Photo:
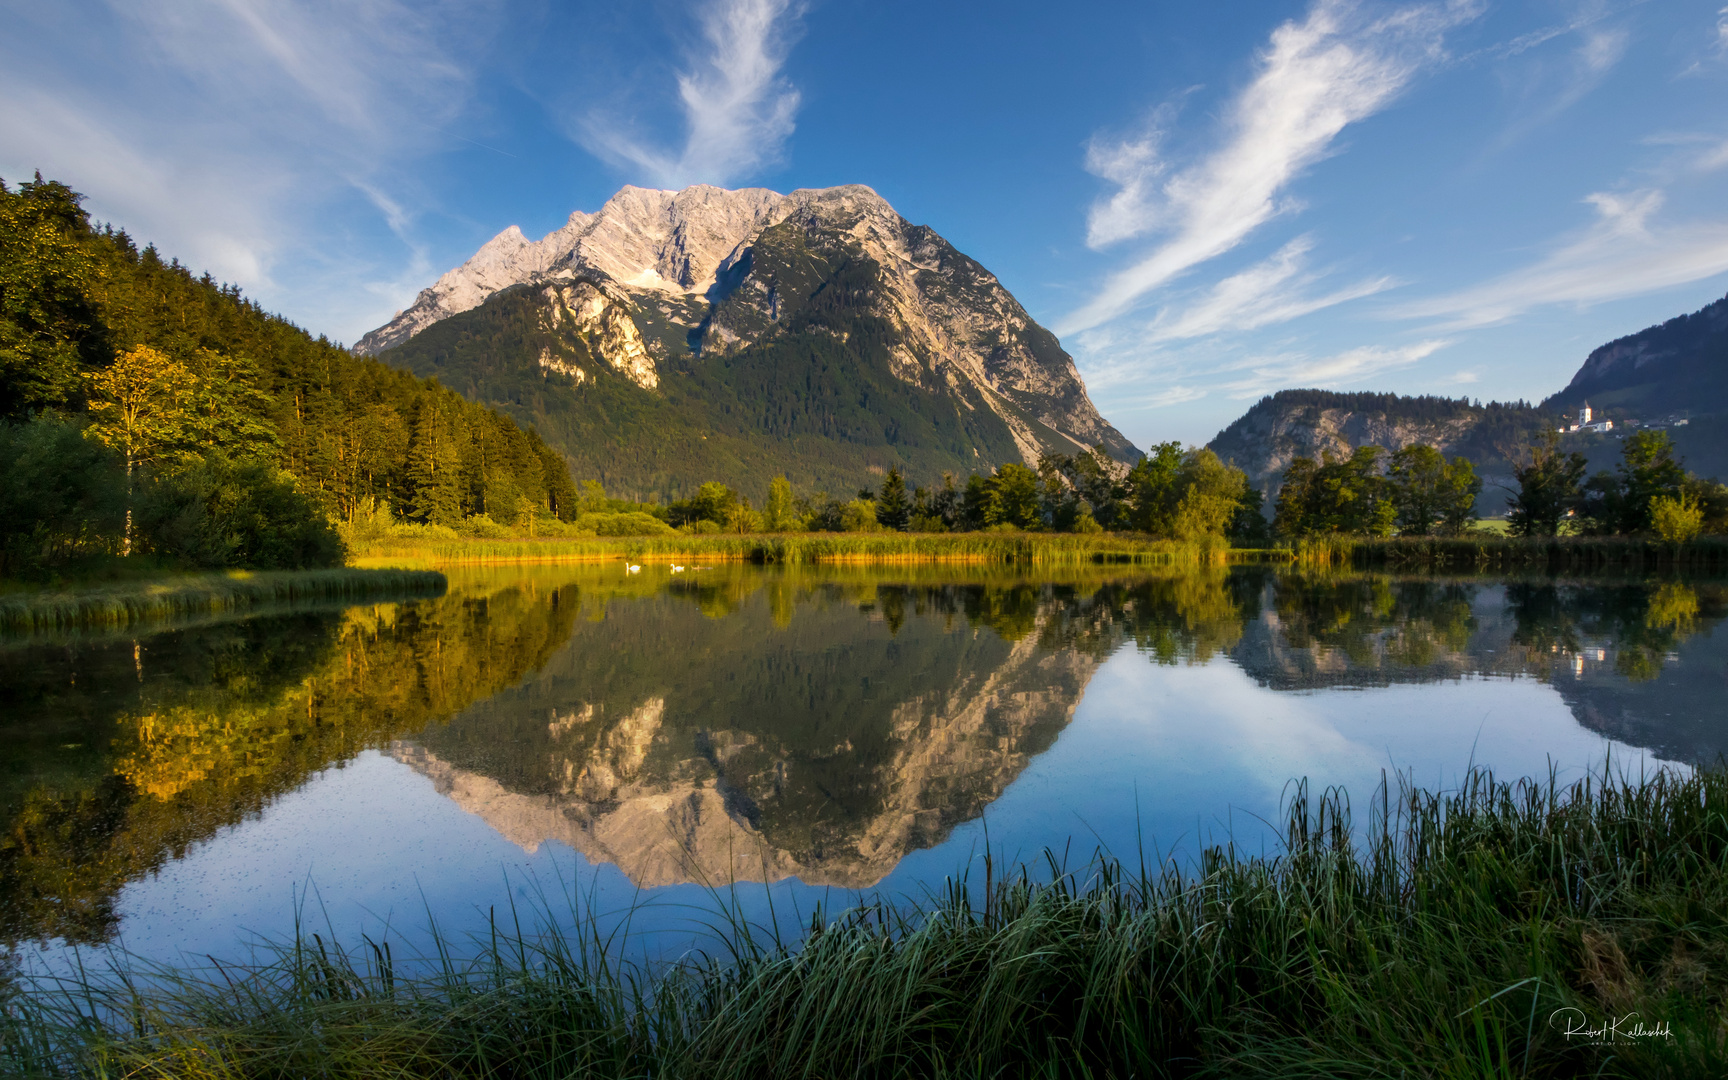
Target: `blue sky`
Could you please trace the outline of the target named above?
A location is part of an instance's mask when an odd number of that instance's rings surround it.
[[[0,176],[15,182],[37,168],[86,192],[91,210],[315,330],[351,342],[511,223],[537,238],[577,209],[596,210],[621,184],[810,187],[862,182],[990,268],[1074,354],[1100,409],[1134,441],[1205,441],[1265,392],[1297,385],[1534,400],[1563,386],[1590,348],[1728,293],[1728,12],[1721,0],[1464,2],[994,3],[713,0],[403,2],[399,0],[0,0]]]

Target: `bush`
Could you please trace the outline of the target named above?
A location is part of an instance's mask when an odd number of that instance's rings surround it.
[[[877,518],[876,505],[873,501],[860,498],[846,503],[840,512],[840,522],[843,532],[872,532],[887,531],[885,526],[881,525]]]
[[[278,570],[321,568],[342,565],[345,554],[341,538],[313,501],[298,490],[292,476],[262,461],[233,462],[213,456],[182,472],[158,480],[144,498],[138,512],[137,528],[140,540],[156,552],[193,567]]]
[[[125,521],[125,474],[113,453],[83,436],[79,425],[51,416],[20,425],[0,425],[0,576],[32,576],[57,569],[77,559],[117,552]]]
[[[688,534],[699,535],[719,534],[723,531],[722,527],[719,523],[705,519],[699,519],[678,527],[677,531]]]
[[[1650,515],[1654,529],[1664,540],[1675,543],[1684,543],[1696,537],[1703,527],[1704,513],[1697,500],[1692,495],[1683,493],[1677,497],[1655,496],[1650,499]]]
[[[481,514],[463,519],[455,528],[456,535],[463,538],[500,539],[512,538],[513,534],[509,528],[491,519],[489,515]]]
[[[576,521],[577,528],[590,531],[590,535],[611,537],[622,536],[651,536],[673,534],[675,530],[657,517],[644,512],[606,512],[602,513],[583,513]],[[718,525],[704,521],[697,524],[713,525],[712,529],[702,531],[718,531]]]

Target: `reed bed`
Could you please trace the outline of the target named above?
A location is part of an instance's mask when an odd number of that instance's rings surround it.
[[[1223,562],[1228,549],[1222,544],[1183,543],[1138,536],[1021,533],[910,534],[896,533],[832,534],[802,534],[661,536],[632,538],[469,540],[410,542],[379,540],[355,552],[357,557],[373,564],[383,561],[421,562],[435,565],[633,560],[713,559],[782,564],[956,562],[1001,563],[1054,566],[1099,563],[1166,565],[1204,565]]]
[[[1500,535],[1473,535],[1455,538],[1382,538],[1311,544],[1310,561],[1330,559],[1361,568],[1446,569],[1485,571],[1532,570],[1555,573],[1601,571],[1640,571],[1679,569],[1706,571],[1728,570],[1728,537],[1703,537],[1681,544],[1640,537],[1579,537],[1523,538]]]
[[[0,631],[25,634],[89,628],[112,629],[147,622],[246,611],[268,606],[327,601],[359,601],[395,597],[442,595],[447,584],[443,574],[425,570],[345,569],[316,571],[251,572],[241,571],[191,575],[77,591],[12,594],[0,597]]]
[[[987,860],[981,881],[957,880],[919,906],[876,904],[813,920],[803,940],[787,942],[733,921],[722,953],[652,969],[620,963],[600,937],[496,932],[469,962],[445,947],[421,974],[411,976],[382,942],[341,951],[315,935],[250,968],[133,971],[17,986],[0,1011],[0,1060],[11,1075],[159,1078],[604,1077],[608,1078],[1053,1077],[1724,1077],[1728,1067],[1728,773],[1659,773],[1642,777],[1505,783],[1478,772],[1447,793],[1385,785],[1357,821],[1344,794],[1295,788],[1287,803],[1285,850],[1263,858],[1214,847],[1193,865],[1099,859],[1074,872],[1057,859],[1001,877]]]

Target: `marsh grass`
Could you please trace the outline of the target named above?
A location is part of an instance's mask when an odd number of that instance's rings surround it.
[[[314,571],[253,572],[237,571],[179,576],[76,591],[21,593],[0,596],[0,631],[27,634],[92,628],[113,629],[146,622],[248,611],[268,606],[327,601],[352,601],[442,594],[447,584],[443,575],[433,570],[349,569]]]
[[[918,534],[887,533],[827,533],[747,535],[681,535],[627,538],[607,538],[425,541],[408,543],[383,539],[355,551],[355,558],[370,565],[429,565],[700,558],[777,564],[967,562],[1054,566],[1102,563],[1186,566],[1222,563],[1226,557],[1226,545],[1176,542],[1129,535],[1008,533]]]
[[[1275,857],[1244,857],[1223,846],[1193,864],[1099,860],[1073,871],[1057,859],[1004,876],[986,859],[982,880],[956,880],[920,905],[871,904],[812,922],[801,940],[789,942],[737,919],[721,928],[722,949],[653,969],[617,962],[613,943],[593,935],[526,932],[509,916],[466,962],[441,943],[428,967],[411,976],[382,943],[342,951],[315,934],[248,968],[122,971],[21,984],[5,999],[0,1044],[11,1075],[162,1078],[299,1077],[1358,1077],[1716,1077],[1728,1075],[1728,773],[1505,783],[1478,771],[1448,793],[1385,786],[1355,820],[1344,794],[1295,785],[1286,805],[1286,847]],[[1567,1009],[1596,1026],[1607,1016],[1665,1025],[1673,1037],[1621,1037],[1601,1046],[1563,1032]]]
[[[1705,536],[1680,544],[1645,537],[1589,537],[1523,538],[1485,532],[1454,538],[1420,537],[1362,539],[1327,544],[1323,541],[1310,542],[1308,560],[1318,562],[1333,561],[1362,568],[1492,571],[1534,570],[1551,573],[1683,569],[1710,571],[1728,570],[1728,537]],[[1298,547],[1298,562],[1303,560],[1302,548]]]

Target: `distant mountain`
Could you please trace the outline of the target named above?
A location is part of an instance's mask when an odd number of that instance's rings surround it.
[[[675,495],[711,478],[732,482],[753,495],[783,471],[799,486],[843,494],[901,466],[917,481],[1100,444],[1125,463],[1140,454],[1092,405],[1072,360],[990,273],[927,227],[911,225],[866,186],[791,192],[697,186],[674,192],[625,187],[596,214],[573,214],[565,226],[536,242],[511,227],[419,295],[413,305],[355,347],[532,423],[582,477],[600,477],[616,494]]]
[[[1297,456],[1318,457],[1322,453],[1348,454],[1356,445],[1377,444],[1392,451],[1415,442],[1433,445],[1447,454],[1467,456],[1487,479],[1478,511],[1499,513],[1504,510],[1502,485],[1512,486],[1509,456],[1588,402],[1597,418],[1617,421],[1615,434],[1569,436],[1568,447],[1586,453],[1592,471],[1612,468],[1619,459],[1619,432],[1631,429],[1626,421],[1665,427],[1689,469],[1705,476],[1728,476],[1728,297],[1698,311],[1613,341],[1592,351],[1566,388],[1534,407],[1521,402],[1480,404],[1463,399],[1289,389],[1262,399],[1208,444],[1222,457],[1245,469],[1254,483],[1271,495],[1290,460]]]
[[[1610,417],[1631,417],[1647,422],[1658,421],[1670,414],[1708,414],[1728,411],[1728,300],[1728,296],[1690,315],[1684,315],[1609,343],[1592,351],[1566,388],[1541,403],[1552,412],[1575,412],[1587,399],[1595,411]]]
[[[1504,492],[1497,492],[1494,485],[1511,482],[1510,455],[1554,424],[1547,414],[1522,402],[1490,404],[1431,396],[1409,397],[1388,393],[1345,393],[1307,389],[1282,391],[1262,399],[1208,444],[1220,457],[1247,471],[1251,483],[1269,493],[1274,492],[1284,471],[1296,456],[1318,459],[1327,452],[1346,457],[1357,446],[1372,444],[1394,451],[1415,443],[1433,445],[1447,454],[1468,457],[1485,478],[1484,509],[1503,510]]]

